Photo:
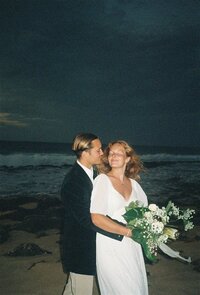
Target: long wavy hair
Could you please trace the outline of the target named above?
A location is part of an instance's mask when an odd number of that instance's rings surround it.
[[[115,144],[119,144],[124,148],[127,157],[130,157],[130,159],[126,166],[125,172],[125,176],[134,179],[138,181],[140,178],[139,173],[145,170],[142,162],[140,159],[140,158],[136,153],[134,149],[125,141],[121,140],[117,140],[117,141],[110,142],[106,148],[105,147],[104,153],[102,157],[102,162],[99,166],[98,168],[100,173],[104,173],[107,174],[112,169],[108,161],[108,157],[111,147]]]

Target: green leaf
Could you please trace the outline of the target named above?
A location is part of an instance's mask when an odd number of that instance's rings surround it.
[[[169,201],[166,207],[166,211],[168,212],[170,210],[172,203],[173,202]]]
[[[137,242],[142,246],[144,254],[151,262],[154,262],[157,258],[153,253],[152,254],[146,242],[146,240],[143,236],[143,231],[138,229],[138,228],[134,229],[133,232],[132,239]]]
[[[124,219],[128,222],[132,220],[137,218],[138,219],[143,218],[144,213],[147,211],[148,211],[148,209],[141,207],[137,207],[139,208],[133,208],[129,210],[123,215]]]

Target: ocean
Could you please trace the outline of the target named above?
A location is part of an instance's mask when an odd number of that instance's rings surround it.
[[[61,185],[64,177],[68,170],[75,161],[75,157],[71,149],[71,144],[63,143],[20,142],[12,142],[0,141],[0,197],[55,197],[59,197]],[[166,203],[169,199],[179,204],[188,205],[199,204],[200,198],[200,148],[166,147],[162,147],[134,146],[135,150],[140,156],[147,170],[141,174],[141,185],[147,195],[150,202],[157,202]]]

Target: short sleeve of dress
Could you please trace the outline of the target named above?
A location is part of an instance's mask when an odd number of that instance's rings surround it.
[[[141,202],[144,206],[147,206],[148,204],[148,200],[146,195],[142,188],[138,182],[134,180],[132,180],[133,186],[136,193],[136,199]]]
[[[107,176],[104,174],[100,174],[95,178],[94,183],[93,189],[91,197],[91,201],[90,212],[93,213],[97,213],[101,214],[106,215],[108,210],[108,200],[109,184]]]

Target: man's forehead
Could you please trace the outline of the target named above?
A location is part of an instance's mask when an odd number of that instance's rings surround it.
[[[101,148],[102,146],[101,141],[98,139],[96,139],[91,142],[92,144],[92,148]]]

